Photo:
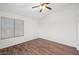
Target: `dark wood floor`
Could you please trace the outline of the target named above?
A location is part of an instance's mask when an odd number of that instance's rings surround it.
[[[44,39],[38,38],[39,39],[35,39],[24,43],[20,44],[10,47],[2,49],[0,49],[0,54],[3,55],[78,55],[79,53],[76,49],[76,48],[64,45],[54,42],[49,41]]]

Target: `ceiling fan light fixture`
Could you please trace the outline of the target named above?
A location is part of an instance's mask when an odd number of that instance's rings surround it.
[[[52,10],[52,8],[48,7],[48,4],[51,4],[49,3],[40,3],[40,5],[34,6],[31,8],[35,8],[39,7],[40,8],[40,12],[41,12],[46,9]]]
[[[44,6],[40,6],[40,9],[45,10],[46,9],[46,5],[42,5]]]

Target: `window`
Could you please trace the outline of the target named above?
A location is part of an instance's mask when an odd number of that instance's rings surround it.
[[[24,36],[24,20],[20,20],[8,18],[9,17],[1,17],[0,20],[0,39],[4,39],[11,38],[15,37]]]

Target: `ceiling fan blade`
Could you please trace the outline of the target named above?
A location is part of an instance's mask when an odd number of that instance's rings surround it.
[[[42,9],[40,9],[40,12],[42,12]]]
[[[49,3],[44,3],[47,4],[51,4]]]
[[[31,7],[33,8],[40,7],[40,5],[36,6]]]
[[[47,6],[46,7],[47,9],[51,10],[53,9]]]

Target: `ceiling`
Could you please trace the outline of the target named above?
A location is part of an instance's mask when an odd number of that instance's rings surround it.
[[[53,14],[53,12],[61,11],[62,10],[69,6],[74,5],[74,4],[60,3],[52,3],[48,5],[48,6],[52,8],[52,10],[51,11],[47,9],[41,13],[39,12],[39,8],[36,8],[32,9],[32,6],[38,5],[38,3],[0,3],[0,11],[11,13],[15,14],[29,18],[34,19],[40,19],[44,17],[45,16],[46,16],[51,13]]]

